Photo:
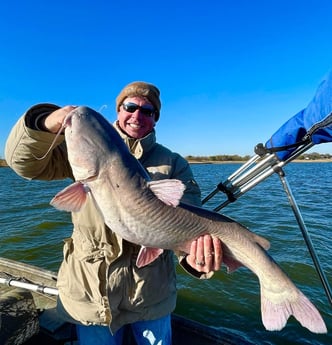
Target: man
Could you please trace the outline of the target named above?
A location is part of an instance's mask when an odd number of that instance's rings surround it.
[[[77,333],[81,345],[99,344],[121,344],[125,325],[130,324],[138,344],[146,344],[147,340],[155,339],[155,344],[171,344],[171,332],[170,313],[174,310],[176,303],[176,281],[173,255],[172,251],[166,251],[152,264],[139,268],[135,265],[139,247],[122,239],[104,224],[102,217],[90,198],[82,210],[72,214],[74,229],[71,237],[65,240],[64,251],[64,259],[59,270],[57,286],[59,290],[58,311],[66,320],[77,324]],[[161,103],[159,90],[156,86],[143,82],[132,82],[121,91],[116,100],[117,120],[114,125],[132,153],[148,171],[152,179],[177,178],[187,186],[181,201],[200,206],[200,191],[187,161],[178,154],[157,143],[154,128],[160,116]],[[35,159],[48,150],[61,126],[66,115],[76,107],[70,106],[60,107],[49,104],[41,104],[33,107],[27,111],[14,127],[7,141],[5,154],[8,164],[20,175],[26,178],[50,180],[73,177],[67,157],[66,147],[63,134],[58,137],[50,154],[41,160]],[[180,264],[190,273],[202,278],[210,277],[214,271],[219,270],[222,262],[221,242],[207,234],[192,242],[190,256],[179,256]]]

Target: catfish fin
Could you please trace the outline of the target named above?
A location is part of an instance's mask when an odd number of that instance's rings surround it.
[[[263,323],[266,329],[270,331],[278,331],[285,327],[288,319],[292,314],[300,323],[301,325],[314,333],[327,333],[327,329],[324,321],[319,312],[316,308],[302,292],[298,290],[298,296],[294,299],[286,299],[277,303],[270,301],[262,288],[261,289],[261,310]]]
[[[163,179],[165,180],[151,181],[147,182],[147,185],[156,196],[159,199],[165,203],[166,205],[176,207],[179,203],[185,189],[186,188],[182,181],[175,179]]]
[[[222,246],[223,263],[227,268],[227,273],[232,273],[238,269],[239,268],[244,266],[240,261],[236,259],[229,248],[224,244]]]
[[[254,239],[255,242],[259,245],[265,250],[266,250],[266,251],[270,249],[270,242],[268,240],[261,236],[253,233]]]
[[[155,248],[147,247],[142,246],[139,252],[136,262],[137,267],[141,268],[142,267],[147,265],[151,263],[155,260],[163,253],[163,249],[159,248]]]
[[[87,198],[87,194],[89,190],[83,183],[79,182],[75,182],[64,189],[55,195],[55,197],[51,200],[50,204],[54,207],[60,210],[75,212],[79,211],[85,203]]]
[[[227,268],[227,272],[230,273],[234,272],[235,271],[239,268],[245,266],[242,263],[232,257],[224,256],[223,257],[223,262]]]

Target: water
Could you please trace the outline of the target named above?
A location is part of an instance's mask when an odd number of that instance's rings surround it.
[[[231,274],[227,274],[225,269],[215,274],[211,280],[201,281],[189,276],[178,267],[178,282],[179,296],[176,312],[197,320],[216,328],[223,327],[240,334],[257,344],[332,344],[332,308],[327,298],[278,177],[271,176],[233,203],[224,208],[221,212],[248,226],[251,230],[266,237],[271,243],[270,253],[296,284],[314,303],[320,311],[330,332],[326,335],[312,334],[293,319],[289,320],[287,326],[280,332],[266,332],[260,320],[260,296],[258,280],[249,270],[242,268]],[[18,260],[56,271],[61,263],[63,239],[70,236],[72,227],[69,214],[55,210],[49,204],[50,199],[71,181],[28,181],[18,177],[10,168],[0,168],[0,177],[2,184],[0,190],[0,214],[1,236],[0,256]],[[285,167],[286,175],[300,209],[320,261],[331,286],[332,283],[332,269],[330,264],[332,257],[332,218],[331,214],[332,202],[331,197],[332,163],[291,163]],[[195,163],[192,168],[204,196],[214,189],[217,183],[224,180],[241,165],[237,164],[204,165]],[[225,200],[221,193],[205,206],[211,208]]]

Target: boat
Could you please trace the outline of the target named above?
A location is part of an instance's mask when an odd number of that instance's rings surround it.
[[[56,310],[57,288],[56,290],[57,273],[22,262],[0,257],[0,345],[37,345],[41,344],[60,345],[79,344],[76,337],[75,326],[61,320],[58,316]],[[185,344],[198,345],[248,345],[253,344],[242,336],[227,329],[214,328],[176,314],[172,314],[173,345]],[[125,334],[124,345],[135,345],[135,341],[129,327]]]

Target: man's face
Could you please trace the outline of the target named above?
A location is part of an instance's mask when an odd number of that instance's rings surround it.
[[[142,138],[152,131],[155,125],[155,109],[153,105],[146,99],[142,97],[134,96],[136,97],[128,97],[124,100],[119,109],[118,116],[118,122],[121,129],[128,135],[133,138],[139,139]]]

